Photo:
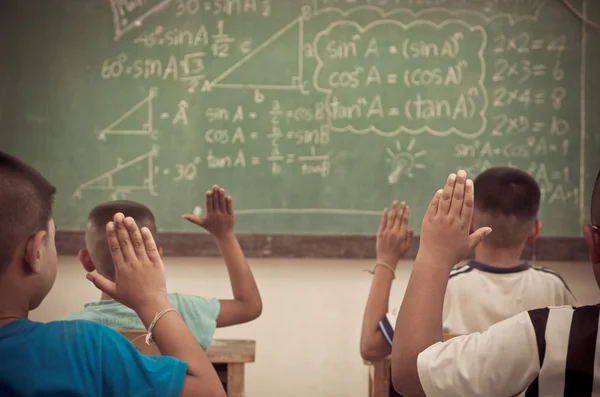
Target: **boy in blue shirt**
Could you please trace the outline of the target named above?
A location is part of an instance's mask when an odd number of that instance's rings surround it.
[[[86,277],[104,292],[135,311],[165,357],[145,357],[138,353],[134,346],[117,332],[96,323],[81,321],[38,323],[28,320],[28,312],[38,307],[54,284],[57,270],[57,255],[55,243],[55,226],[51,210],[56,189],[37,171],[13,156],[0,152],[0,306],[0,395],[4,397],[41,395],[48,396],[226,396],[221,383],[205,353],[167,298],[164,268],[153,239],[147,228],[140,230],[132,219],[117,213],[106,227],[107,238],[115,265],[115,282],[110,281],[96,273],[89,273]]]
[[[260,315],[262,310],[262,302],[255,280],[234,232],[235,216],[232,197],[226,195],[224,189],[215,186],[206,193],[206,215],[201,218],[187,213],[183,218],[206,229],[213,237],[225,260],[231,283],[234,299],[207,299],[199,296],[174,293],[168,295],[168,299],[181,315],[189,328],[203,348],[208,349],[216,327],[224,327],[252,321]],[[109,280],[114,280],[115,269],[107,243],[104,228],[115,213],[122,213],[126,216],[133,218],[140,227],[147,227],[154,236],[157,231],[154,215],[145,205],[130,201],[114,201],[98,205],[90,212],[85,237],[86,248],[79,251],[79,258],[84,268],[89,272],[96,270]],[[98,322],[116,330],[143,330],[144,326],[135,312],[103,293],[100,301],[87,303],[84,309],[68,316],[66,320],[88,320]]]

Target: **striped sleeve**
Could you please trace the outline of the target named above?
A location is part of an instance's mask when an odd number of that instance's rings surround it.
[[[427,397],[452,397],[471,396],[502,397],[518,395],[524,391],[536,377],[540,370],[535,330],[528,312],[524,312],[494,325],[484,332],[461,336],[443,343],[438,342],[419,354],[417,362],[419,379]]]
[[[530,312],[531,320],[536,333],[536,344],[540,353],[538,358],[541,365],[541,369],[538,375],[526,392],[525,397],[535,397],[549,395],[554,395],[556,390],[564,390],[564,396],[579,396],[583,397],[600,395],[600,379],[595,379],[594,369],[600,367],[598,340],[600,309],[598,305],[581,307],[576,309],[570,306],[542,309]]]
[[[392,346],[393,342],[395,323],[396,317],[389,313],[379,322],[379,328],[387,342]]]

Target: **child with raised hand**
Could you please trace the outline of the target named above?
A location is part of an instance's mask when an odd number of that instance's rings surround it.
[[[166,288],[166,280],[163,263],[152,235],[148,228],[139,229],[133,219],[118,212],[114,217],[114,221],[107,224],[106,229],[108,245],[115,265],[115,281],[110,280],[97,273],[90,273],[86,276],[101,291],[135,311],[148,331],[149,339],[154,341],[163,355],[175,357],[182,361],[183,368],[187,362],[186,374],[181,391],[182,396],[192,395],[205,396],[225,396],[224,390],[211,362],[177,311],[168,300]],[[152,376],[162,377],[168,373],[156,373]],[[131,395],[141,392],[136,390]]]
[[[491,227],[495,232],[475,248],[475,257],[462,266],[453,269],[450,273],[444,299],[443,320],[444,333],[453,335],[484,331],[494,324],[524,311],[548,306],[577,305],[577,301],[562,277],[552,269],[534,266],[520,259],[527,243],[535,241],[541,231],[541,223],[537,217],[540,203],[540,190],[536,181],[524,171],[510,167],[492,167],[477,176],[474,182],[474,209],[470,228]],[[361,339],[361,354],[364,360],[374,361],[382,359],[390,354],[398,309],[389,312],[387,300],[391,286],[392,273],[381,270],[374,277],[363,321],[363,331]],[[403,237],[391,245],[378,247],[377,258],[397,253],[402,258],[411,242]],[[389,281],[383,282],[382,277]]]
[[[473,396],[500,397],[521,395],[528,396],[575,396],[582,397],[596,395],[600,384],[599,330],[600,306],[561,306],[525,311],[491,326],[487,331],[460,336],[442,343],[442,310],[445,290],[452,267],[489,234],[494,232],[488,227],[483,227],[470,234],[470,227],[474,203],[473,182],[467,179],[463,170],[450,175],[444,188],[435,194],[424,217],[419,250],[397,320],[392,351],[392,378],[395,389],[404,396],[452,397]],[[600,222],[600,174],[598,174],[592,196],[591,213],[591,225],[584,225],[584,237],[589,249],[596,280],[600,287],[600,239],[597,226]]]
[[[145,228],[142,233],[133,221],[118,213],[105,229],[115,263],[115,281],[110,281],[95,273],[87,275],[98,287],[135,311],[165,357],[145,357],[123,336],[107,327],[87,321],[56,321],[43,324],[28,320],[28,313],[38,307],[53,286],[57,271],[57,255],[55,243],[55,226],[51,210],[56,189],[36,170],[13,156],[0,151],[0,396],[144,396],[225,397],[225,392],[215,371],[203,350],[166,298],[166,284],[163,265],[151,236]]]
[[[209,299],[195,295],[171,293],[167,296],[172,305],[177,309],[196,338],[206,350],[210,344],[216,327],[224,327],[247,322],[257,318],[262,310],[261,298],[252,273],[234,233],[235,215],[232,198],[225,195],[225,190],[215,185],[206,194],[206,215],[202,217],[186,214],[183,218],[204,228],[212,235],[224,258],[230,278],[234,299]],[[116,201],[97,205],[90,214],[85,236],[86,248],[80,251],[79,257],[87,272],[96,271],[109,280],[114,280],[115,270],[105,236],[101,231],[106,223],[111,220],[112,214],[120,212],[134,219],[140,226],[144,226],[152,233],[156,233],[156,225],[153,213],[144,205],[129,201]],[[83,310],[69,315],[68,320],[80,319],[98,322],[117,330],[143,330],[144,326],[135,312],[117,302],[107,295],[103,293],[100,301],[87,303]],[[158,253],[163,253],[159,246]]]
[[[398,263],[404,256],[410,247],[414,230],[408,228],[408,224],[410,213],[409,207],[403,202],[394,201],[390,210],[384,209],[377,234],[376,247],[377,261],[373,270],[373,278],[363,318],[360,346],[361,357],[366,360],[374,361],[388,356],[391,352],[391,343],[393,335],[393,330],[386,326],[389,312],[388,305],[392,283],[395,278],[395,273]]]

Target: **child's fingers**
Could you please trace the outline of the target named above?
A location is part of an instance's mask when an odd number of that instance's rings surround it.
[[[213,196],[212,198],[213,192],[214,191],[210,190],[206,192],[205,197],[205,201],[206,213],[207,213],[213,210]]]
[[[450,212],[457,217],[460,218],[461,213],[463,205],[465,198],[465,186],[467,173],[463,170],[458,170],[457,175],[450,207]]]
[[[153,237],[150,231],[147,227],[143,227],[141,231],[141,235],[142,235],[146,252],[148,257],[152,262],[156,264],[161,263],[161,258],[157,246]]]
[[[380,222],[379,233],[381,233],[386,229],[388,220],[388,210],[386,207],[382,212],[382,217]]]
[[[387,224],[387,228],[393,228],[397,218],[397,208],[398,202],[396,201],[394,201],[392,205],[392,207],[390,211],[388,220]]]
[[[106,227],[106,233],[108,245],[110,250],[113,261],[115,265],[116,273],[121,268],[127,265],[126,264],[121,249],[117,235],[115,226],[114,222],[109,222]]]
[[[117,290],[116,291],[116,286],[115,282],[112,282],[96,272],[86,274],[86,278],[94,284],[96,288],[110,296],[111,298],[115,298]]]
[[[399,214],[399,220],[397,223],[399,227],[399,230],[401,235],[405,235],[407,232],[409,216],[410,210],[409,212],[409,208],[404,202],[402,203],[401,204],[401,210]]]
[[[220,190],[219,188],[219,207],[221,211],[221,212],[226,213],[227,209],[226,199],[225,190],[221,188]]]
[[[465,191],[464,196],[465,194],[463,205],[461,211],[461,218],[465,224],[468,223],[470,224],[473,214],[474,210],[474,187],[472,179],[468,179],[465,184]]]
[[[234,214],[233,203],[232,197],[231,196],[227,196],[226,198],[226,202],[227,214],[232,215]]]
[[[219,193],[218,186],[216,185],[214,185],[212,191],[212,206],[214,211],[218,211],[220,210],[219,199]]]
[[[147,255],[143,239],[140,231],[138,227],[133,218],[127,217],[124,222],[127,230],[128,230],[133,249],[138,259],[143,260],[147,260]]]
[[[439,206],[443,190],[441,189],[434,194],[426,213],[426,217],[431,218],[438,214],[439,208]]]
[[[407,234],[407,238],[410,242],[411,241],[414,235],[414,233],[415,229],[413,228],[412,228],[408,230]]]
[[[442,190],[442,193],[440,199],[438,210],[438,214],[446,215],[449,212],[453,196],[453,192],[456,181],[457,175],[453,173],[448,176],[447,182]]]
[[[125,218],[122,213],[117,213],[114,217],[115,226],[117,233],[117,237],[121,250],[123,256],[126,262],[134,261],[138,259],[133,248],[129,233],[125,226],[124,222]]]

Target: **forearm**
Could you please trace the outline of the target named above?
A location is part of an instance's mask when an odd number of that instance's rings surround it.
[[[222,386],[212,364],[209,360],[205,352],[190,331],[181,317],[174,312],[167,312],[156,323],[152,331],[152,337],[162,355],[171,356],[188,363],[187,372],[188,375],[202,381],[203,389],[207,391],[206,396],[212,396],[211,391],[221,395],[218,392],[222,391]],[[165,301],[138,310],[138,315],[146,328],[148,329],[157,314],[164,310],[171,309],[174,307],[165,298]]]
[[[238,301],[250,303],[262,309],[262,304],[260,295],[254,277],[236,237],[232,232],[225,237],[216,240],[218,246],[226,265],[233,293],[234,299]]]
[[[443,303],[449,275],[449,268],[447,272],[437,264],[433,264],[424,257],[417,256],[402,303],[397,320],[392,354],[393,358],[392,373],[394,384],[409,388],[403,391],[409,395],[423,395],[420,383],[412,385],[406,384],[405,379],[419,379],[417,371],[417,359],[419,354],[427,348],[437,342],[442,341],[443,336],[442,321]]]
[[[388,305],[391,287],[393,279],[393,273],[388,269],[381,266],[377,266],[373,278],[363,318],[360,349],[362,357],[367,360],[374,360],[382,358],[390,354],[391,347],[379,328],[379,323],[386,315],[388,311]]]

